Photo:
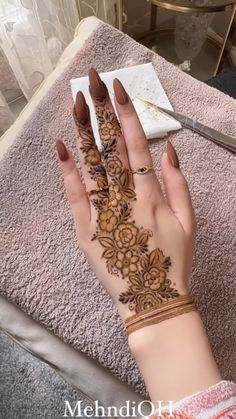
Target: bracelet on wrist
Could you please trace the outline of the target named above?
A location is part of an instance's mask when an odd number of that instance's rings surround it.
[[[162,303],[154,307],[145,310],[129,317],[125,320],[125,324],[128,335],[137,330],[146,326],[152,325],[166,320],[179,315],[192,311],[197,310],[191,295],[182,295]]]

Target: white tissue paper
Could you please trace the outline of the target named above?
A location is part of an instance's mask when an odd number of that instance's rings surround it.
[[[146,135],[148,139],[163,137],[170,131],[181,129],[180,123],[174,119],[155,110],[149,108],[146,104],[138,99],[142,99],[170,110],[174,110],[173,109],[153,67],[151,63],[147,63],[103,73],[99,73],[100,77],[105,83],[108,89],[112,101],[114,106],[114,101],[113,82],[114,78],[118,78],[122,83],[132,100]],[[73,98],[75,102],[77,91],[82,91],[89,106],[94,134],[97,145],[100,147],[101,145],[96,117],[94,109],[88,87],[89,83],[88,76],[70,80]]]

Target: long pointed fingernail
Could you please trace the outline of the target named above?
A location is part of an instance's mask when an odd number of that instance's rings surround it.
[[[121,82],[116,78],[113,83],[114,91],[117,102],[121,105],[123,105],[127,103],[128,101],[128,97],[127,93],[124,88]]]
[[[80,91],[79,91],[76,96],[75,110],[76,116],[78,120],[81,124],[85,124],[88,120],[89,116],[89,111],[88,106],[86,103],[83,93]]]
[[[103,101],[104,99],[107,95],[107,90],[106,86],[95,69],[93,68],[92,67],[89,71],[89,77],[90,91],[93,97],[94,97],[99,101]]]
[[[173,146],[170,141],[167,141],[167,155],[170,162],[175,168],[179,168],[179,160],[176,152]]]
[[[60,160],[63,161],[63,162],[68,160],[69,156],[68,152],[64,144],[61,140],[56,140],[55,144],[58,155]]]

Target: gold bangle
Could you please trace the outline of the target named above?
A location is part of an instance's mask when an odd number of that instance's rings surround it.
[[[125,320],[125,324],[128,335],[133,332],[143,327],[155,324],[179,315],[192,311],[196,310],[196,307],[191,296],[189,295],[182,295],[152,308],[147,309],[141,312],[129,317]]]

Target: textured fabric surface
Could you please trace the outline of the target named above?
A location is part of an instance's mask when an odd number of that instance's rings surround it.
[[[0,332],[0,417],[8,419],[40,419],[44,418],[51,419],[57,419],[63,417],[65,410],[65,401],[69,402],[72,410],[78,401],[81,401],[81,411],[88,405],[93,406],[91,401],[83,395],[77,392],[71,387],[51,368],[46,364],[31,355],[15,343],[6,335]]]
[[[160,57],[108,25],[102,23],[93,33],[65,72],[54,84],[24,127],[0,163],[1,199],[1,248],[4,252],[0,275],[0,291],[33,317],[73,346],[82,350],[110,369],[120,378],[145,395],[145,387],[137,367],[129,352],[124,327],[111,300],[94,275],[78,245],[69,206],[66,199],[62,178],[56,161],[53,143],[55,138],[61,138],[69,146],[78,162],[72,111],[72,100],[69,80],[86,74],[92,65],[100,72],[151,61],[175,110],[184,113],[228,134],[236,135],[236,101],[220,92],[188,76]],[[190,131],[183,130],[169,136],[178,153],[182,168],[188,180],[198,221],[198,237],[191,284],[192,292],[207,329],[216,358],[225,379],[236,379],[235,349],[236,345],[235,271],[236,247],[236,156]],[[150,146],[155,166],[158,172],[160,158],[165,148],[165,141],[158,141]]]

